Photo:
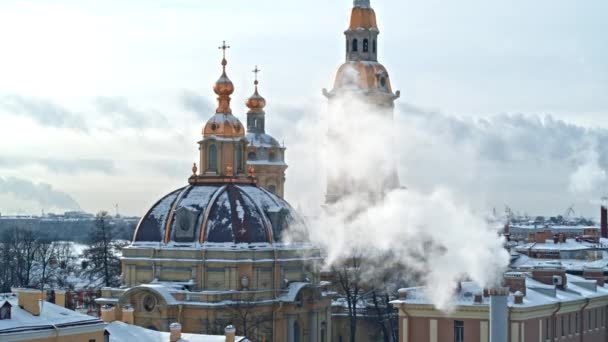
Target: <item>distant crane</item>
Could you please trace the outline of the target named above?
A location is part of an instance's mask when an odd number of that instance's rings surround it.
[[[574,217],[576,213],[575,213],[574,209],[574,205],[572,205],[566,210],[565,217],[566,218]]]

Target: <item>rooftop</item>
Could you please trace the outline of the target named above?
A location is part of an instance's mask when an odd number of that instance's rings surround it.
[[[137,326],[124,323],[119,321],[116,321],[109,324],[106,329],[110,334],[110,342],[139,341],[170,341],[170,332],[161,332],[147,329]],[[207,335],[182,333],[181,336],[180,342],[222,342],[226,341],[225,335]],[[236,342],[245,342],[250,341],[246,338],[242,337],[236,337]]]

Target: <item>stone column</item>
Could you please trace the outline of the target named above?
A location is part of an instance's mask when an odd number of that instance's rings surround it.
[[[287,321],[287,342],[294,342],[295,340],[295,335],[294,326],[296,319],[295,315],[286,315]]]
[[[314,311],[316,312],[311,312],[309,315],[309,333],[310,339],[309,337],[310,342],[317,342],[318,328],[318,312]]]

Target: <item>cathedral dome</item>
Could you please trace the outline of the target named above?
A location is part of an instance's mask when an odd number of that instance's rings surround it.
[[[338,69],[335,80],[334,89],[347,88],[355,88],[367,90],[375,89],[389,93],[392,93],[392,90],[388,73],[385,67],[381,63],[366,61],[359,61],[357,62],[349,62],[345,63]]]
[[[231,114],[215,114],[208,120],[203,130],[203,136],[206,137],[211,136],[215,136],[221,138],[237,138],[245,136],[245,130],[239,119]]]
[[[289,225],[300,221],[297,214],[289,204],[277,196],[255,185],[229,184],[204,184],[190,185],[166,195],[153,206],[140,221],[134,233],[133,244],[137,243],[194,244],[198,243],[217,244],[238,244],[242,243],[269,244],[280,241],[281,234]]]

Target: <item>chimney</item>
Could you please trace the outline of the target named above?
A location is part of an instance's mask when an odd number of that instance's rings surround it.
[[[584,267],[583,272],[583,277],[588,280],[596,280],[597,282],[597,286],[603,287],[605,283],[605,278],[603,268]]]
[[[489,290],[490,300],[490,342],[507,342],[508,330],[507,332],[508,322],[508,306],[507,301],[509,292],[508,288],[498,288]]]
[[[180,340],[181,338],[181,333],[182,327],[180,323],[171,323],[169,328],[170,330],[170,342],[176,342]]]
[[[608,210],[606,200],[607,202],[607,198],[603,197],[605,198],[602,198],[601,213],[600,221],[601,233],[601,237],[606,238],[608,238]]]
[[[479,292],[474,295],[474,303],[477,304],[481,304],[483,300],[483,298],[482,293],[479,293]]]
[[[513,293],[518,291],[523,293],[525,296],[526,292],[526,275],[521,272],[505,272],[503,276],[504,282],[504,286],[509,288],[509,292]]]
[[[523,304],[524,294],[520,291],[516,291],[514,295],[514,304]]]
[[[109,323],[110,323],[116,320],[115,317],[115,308],[111,306],[107,305],[105,305],[101,307],[101,318],[104,322]]]
[[[129,304],[123,306],[122,311],[122,322],[129,324],[134,324],[134,311],[133,307]]]
[[[554,285],[558,288],[563,290],[566,286],[567,280],[565,269],[561,265],[561,263],[554,265],[547,265],[535,266],[532,272],[532,278],[535,280],[548,285]]]
[[[406,300],[407,298],[407,289],[403,288],[402,288],[398,290],[398,296],[400,300]]]
[[[56,305],[63,307],[65,307],[66,299],[66,291],[62,290],[54,290],[55,295],[55,299],[54,301]]]
[[[225,329],[225,342],[235,342],[236,338],[236,330],[233,325],[228,325]]]
[[[31,314],[35,316],[39,316],[41,312],[41,306],[42,292],[39,290],[31,289],[17,288],[12,290],[13,293],[17,294],[18,298],[18,306]]]

